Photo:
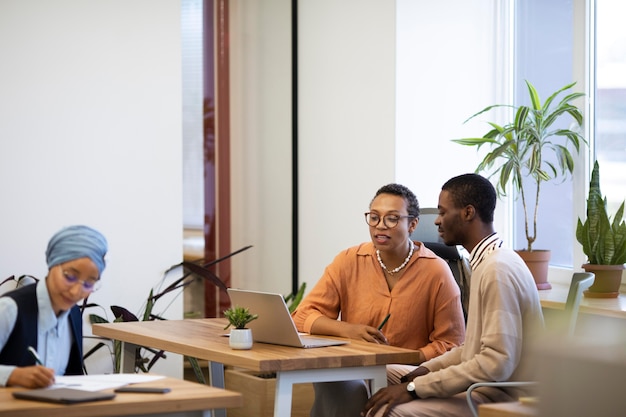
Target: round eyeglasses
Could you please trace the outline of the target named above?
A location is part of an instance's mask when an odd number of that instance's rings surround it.
[[[99,288],[100,284],[99,280],[94,281],[92,280],[82,280],[78,278],[71,273],[61,269],[61,271],[66,281],[69,285],[73,285],[80,282],[83,291],[88,292],[94,292]]]
[[[382,218],[383,224],[388,228],[393,228],[397,226],[400,220],[405,218],[412,219],[416,216],[406,215],[400,215],[388,214],[382,217],[377,213],[368,212],[364,213],[366,222],[369,226],[374,227],[378,226]]]

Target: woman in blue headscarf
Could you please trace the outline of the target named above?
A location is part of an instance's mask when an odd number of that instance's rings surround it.
[[[67,375],[83,374],[82,347],[82,319],[77,303],[97,289],[105,266],[104,258],[108,248],[107,241],[101,233],[87,226],[78,225],[63,228],[50,239],[46,252],[48,271],[45,281],[20,288],[0,296],[0,386],[21,386],[30,388],[45,387],[54,383],[54,374]]]

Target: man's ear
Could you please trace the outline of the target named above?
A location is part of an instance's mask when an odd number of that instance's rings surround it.
[[[474,206],[472,205],[466,205],[462,210],[462,215],[464,220],[467,221],[471,221],[475,218],[477,214]]]

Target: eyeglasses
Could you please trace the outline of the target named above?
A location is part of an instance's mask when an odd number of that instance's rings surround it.
[[[392,228],[396,227],[401,219],[407,218],[412,219],[416,216],[406,215],[402,216],[389,214],[382,217],[383,223],[387,228]],[[381,220],[381,216],[378,214],[370,212],[365,213],[365,218],[366,222],[369,226],[373,227],[377,227]]]
[[[73,285],[80,282],[83,291],[88,292],[93,292],[97,290],[100,286],[100,281],[98,280],[95,281],[91,280],[81,280],[75,276],[65,270],[61,270],[64,277],[66,281],[69,285]]]

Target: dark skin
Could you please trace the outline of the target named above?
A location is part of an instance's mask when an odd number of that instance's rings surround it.
[[[383,261],[389,265],[398,266],[404,261],[409,251],[408,238],[418,224],[418,219],[401,220],[394,228],[388,228],[382,219],[376,227],[369,226],[370,236],[376,248],[380,250]],[[311,333],[337,336],[374,343],[389,344],[382,331],[374,327],[356,323],[350,323],[321,316],[312,324]],[[387,215],[408,216],[408,204],[403,197],[384,193],[377,196],[370,205],[370,210],[382,217]],[[405,271],[401,271],[396,275],[386,274],[387,282],[390,290]]]
[[[461,245],[469,252],[483,239],[495,231],[492,223],[484,223],[478,215],[474,206],[470,205],[463,207],[456,207],[448,191],[442,190],[440,194],[438,206],[439,214],[435,221],[438,228],[439,234],[447,245]],[[424,366],[420,366],[413,371],[403,377],[401,383],[389,386],[378,391],[368,400],[361,415],[374,415],[384,407],[383,417],[387,417],[395,406],[414,400],[407,390],[407,386],[409,382],[420,376],[427,374],[431,371]]]

